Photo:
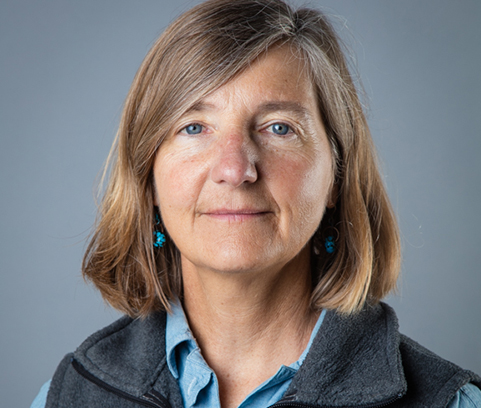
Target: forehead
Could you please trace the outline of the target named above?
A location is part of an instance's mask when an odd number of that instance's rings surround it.
[[[244,101],[250,104],[255,103],[262,105],[265,109],[276,110],[288,109],[300,114],[306,109],[317,109],[317,103],[314,89],[305,60],[294,53],[291,46],[285,45],[280,47],[276,47],[262,54],[253,61],[239,74],[235,76],[222,85],[205,96],[196,100],[187,110],[188,112],[206,110],[225,107],[231,103],[234,98],[237,103]]]

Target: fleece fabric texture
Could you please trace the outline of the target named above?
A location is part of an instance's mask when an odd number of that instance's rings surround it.
[[[481,388],[481,377],[442,359],[408,338],[399,334],[396,316],[390,307],[382,303],[376,306],[366,306],[362,312],[352,316],[342,316],[332,311],[328,312],[323,323],[323,329],[318,333],[304,362],[293,379],[284,397],[276,404],[285,407],[366,407],[385,406],[390,408],[405,407],[445,407],[460,388],[470,381]],[[47,398],[46,408],[74,407],[105,408],[129,408],[145,406],[168,408],[182,408],[182,400],[177,383],[167,366],[165,352],[165,313],[156,313],[144,320],[135,320],[125,317],[88,338],[75,353],[66,356],[59,366],[53,378]]]

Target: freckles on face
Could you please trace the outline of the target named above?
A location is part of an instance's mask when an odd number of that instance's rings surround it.
[[[182,258],[195,266],[224,272],[259,269],[288,262],[305,246],[320,223],[331,189],[333,177],[331,151],[317,105],[316,96],[300,61],[294,58],[287,46],[272,50],[252,63],[248,69],[188,109],[160,147],[154,163],[155,201],[160,208],[164,225],[181,253]]]
[[[208,163],[202,150],[193,146],[186,146],[183,148],[169,148],[170,141],[166,141],[157,155],[154,171],[156,190],[155,204],[160,207],[163,215],[175,211],[191,212],[192,217],[193,215],[192,210],[195,206],[199,194],[198,190],[202,188],[202,175],[206,173],[208,167]],[[163,217],[164,224],[169,222],[168,217]]]
[[[311,236],[317,228],[323,215],[332,187],[333,179],[330,167],[332,162],[330,150],[327,146],[314,144],[300,154],[284,153],[271,169],[275,169],[275,176],[277,183],[273,181],[272,185],[276,187],[278,197],[289,216],[281,218],[282,230],[292,238],[296,237],[300,240],[304,239],[307,235]]]

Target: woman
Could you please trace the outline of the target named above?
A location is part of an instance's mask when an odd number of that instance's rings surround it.
[[[400,261],[398,229],[375,162],[375,154],[364,115],[335,33],[321,12],[305,9],[295,11],[280,0],[210,0],[190,10],[169,26],[145,58],[129,93],[112,155],[115,159],[96,228],[84,258],[83,271],[111,305],[129,315],[92,336],[61,362],[38,405],[50,407],[270,407],[410,406],[451,407],[481,406],[481,378],[437,357],[398,332],[394,311],[379,301],[395,287]]]

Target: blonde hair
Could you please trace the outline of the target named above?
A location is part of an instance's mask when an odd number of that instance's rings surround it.
[[[335,182],[338,194],[334,208],[328,209],[312,241],[312,269],[313,289],[311,303],[314,308],[336,309],[344,314],[359,311],[366,301],[377,302],[395,287],[400,265],[400,249],[398,228],[376,164],[375,152],[363,110],[336,34],[327,19],[321,12],[306,8],[295,10],[281,0],[209,0],[189,10],[172,23],[154,44],[139,69],[127,97],[116,139],[111,152],[112,170],[99,212],[97,224],[87,248],[82,267],[84,276],[93,282],[112,306],[132,316],[145,316],[154,310],[169,309],[169,301],[182,294],[181,270],[178,250],[169,238],[162,248],[153,249],[154,210],[152,169],[156,152],[177,119],[197,101],[241,73],[251,62],[275,45],[288,44],[305,63],[317,92],[320,110],[330,143],[335,164]],[[323,248],[326,230],[335,230],[336,250],[331,256]]]

